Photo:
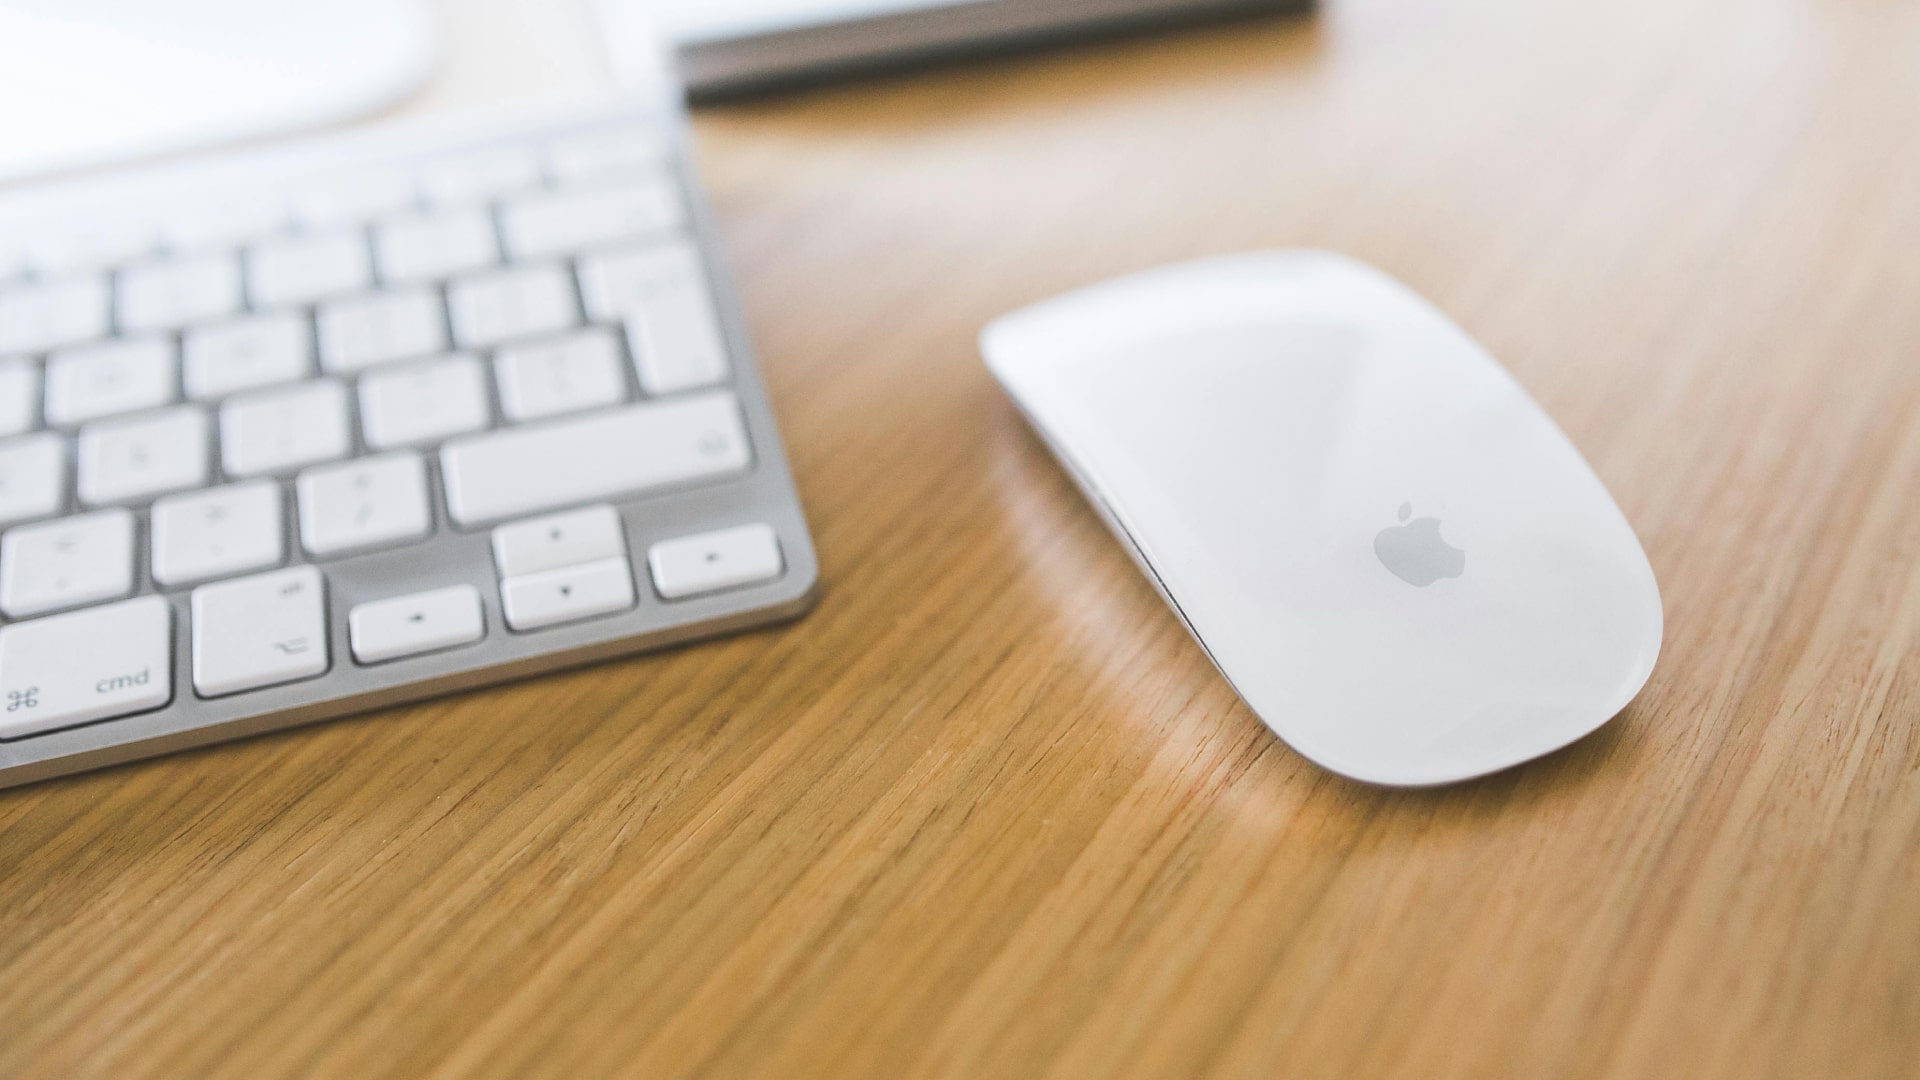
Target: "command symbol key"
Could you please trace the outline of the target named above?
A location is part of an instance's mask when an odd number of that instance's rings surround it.
[[[165,599],[151,596],[12,625],[0,630],[0,738],[11,739],[160,708],[172,700],[172,610]]]

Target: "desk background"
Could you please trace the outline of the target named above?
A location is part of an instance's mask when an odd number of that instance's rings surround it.
[[[0,795],[0,1076],[956,1077],[1914,1077],[1920,1052],[1920,5],[1803,0],[1330,0],[1322,15],[993,62],[702,114],[699,145],[824,562],[823,602],[796,626]],[[1504,360],[1580,445],[1640,532],[1664,588],[1669,642],[1651,684],[1616,722],[1565,752],[1493,779],[1430,793],[1383,792],[1328,777],[1274,741],[1218,678],[981,370],[972,338],[991,316],[1083,282],[1190,256],[1277,245],[1325,245],[1375,262],[1429,296]],[[457,40],[517,41],[536,4],[451,5]],[[430,100],[477,100],[520,84],[459,61]],[[577,23],[560,45],[527,46],[548,72],[566,72],[591,35]]]

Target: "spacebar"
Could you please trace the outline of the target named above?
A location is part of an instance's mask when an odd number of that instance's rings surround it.
[[[570,505],[745,472],[751,462],[751,450],[736,399],[731,391],[717,391],[450,441],[442,447],[441,458],[449,513],[457,524],[471,526]]]

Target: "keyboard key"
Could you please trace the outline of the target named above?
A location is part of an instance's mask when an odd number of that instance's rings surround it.
[[[487,348],[509,340],[563,331],[578,325],[579,318],[573,285],[566,271],[559,266],[547,265],[514,269],[454,282],[448,289],[448,307],[456,339],[462,348]]]
[[[405,170],[381,167],[329,175],[308,184],[294,197],[293,208],[295,220],[310,228],[347,224],[396,213],[413,207],[416,203],[416,189],[412,178]]]
[[[649,550],[648,560],[655,589],[665,599],[674,600],[779,578],[783,563],[776,534],[769,525],[751,524],[658,543]]]
[[[161,231],[166,244],[172,250],[186,252],[238,247],[282,231],[288,227],[290,220],[287,206],[281,199],[260,192],[243,190],[222,192],[202,203],[170,214]]]
[[[615,177],[656,172],[663,168],[670,154],[670,146],[662,130],[656,127],[635,125],[583,133],[556,140],[548,149],[549,169],[556,180],[563,182],[599,180]]]
[[[358,386],[363,434],[368,448],[379,450],[437,442],[454,435],[482,430],[489,425],[489,409],[484,371],[478,358],[463,353],[439,359],[370,373],[361,379]]]
[[[37,404],[40,398],[40,377],[38,368],[27,358],[0,358],[0,437],[20,434],[33,430],[38,418]]]
[[[172,700],[172,609],[163,597],[148,596],[107,606],[0,628],[0,738],[13,738],[156,709]]]
[[[0,537],[0,612],[16,619],[129,595],[134,587],[134,518],[128,510],[115,509],[13,528]]]
[[[581,280],[589,312],[597,319],[625,319],[630,349],[642,388],[653,396],[721,383],[731,374],[727,351],[700,259],[691,243],[680,243],[583,259]]]
[[[247,318],[190,331],[183,338],[183,379],[187,396],[195,400],[213,400],[238,392],[297,380],[312,373],[310,329],[306,316],[291,313]]]
[[[691,290],[706,293],[706,271],[695,246],[689,241],[676,240],[617,249],[583,256],[579,262],[580,285],[588,318],[596,322],[622,322],[640,313],[664,296]]]
[[[47,229],[25,237],[28,261],[41,276],[80,271],[98,271],[153,254],[160,234],[149,222],[96,205],[85,212],[46,222]]]
[[[581,417],[456,439],[442,448],[441,457],[449,510],[455,521],[468,527],[606,498],[743,473],[751,464],[751,451],[737,402],[731,392],[715,392],[666,402],[635,405]]]
[[[499,526],[492,533],[492,546],[498,574],[503,580],[625,555],[626,550],[621,521],[614,508],[605,504]]]
[[[410,289],[339,301],[320,308],[316,316],[322,366],[329,372],[350,374],[378,364],[429,355],[446,349],[446,334],[439,293],[428,289]]]
[[[393,454],[307,470],[297,479],[302,539],[306,550],[317,558],[424,538],[432,529],[423,459],[411,451]]]
[[[522,147],[497,147],[431,162],[420,170],[420,187],[427,201],[432,204],[453,205],[488,202],[500,196],[540,186],[543,180],[540,160],[532,151]]]
[[[205,485],[210,470],[207,415],[199,407],[187,406],[87,426],[80,433],[77,445],[77,490],[83,505],[100,506],[143,499],[163,493]]]
[[[631,609],[636,601],[630,566],[624,556],[505,580],[500,584],[505,621],[515,631],[528,631]]]
[[[447,649],[479,641],[485,634],[480,594],[472,585],[460,585],[355,606],[349,614],[350,645],[357,663],[372,664]]]
[[[275,390],[259,391],[229,399],[221,410],[220,429],[224,469],[230,476],[243,477],[283,472],[303,466],[345,457],[352,448],[346,389],[335,380],[319,380]]]
[[[0,290],[0,353],[38,353],[105,337],[110,327],[108,285],[103,275],[85,275],[33,285],[13,285]]]
[[[518,422],[616,404],[627,397],[619,347],[613,335],[604,329],[592,329],[562,337],[503,348],[495,355],[495,369],[503,415],[510,421]]]
[[[409,216],[384,223],[374,231],[376,259],[381,279],[389,283],[433,282],[494,267],[499,263],[499,248],[491,216],[482,209],[445,211]]]
[[[0,442],[0,527],[59,513],[63,504],[66,461],[63,440],[55,434],[45,432]]]
[[[148,338],[111,342],[58,352],[49,357],[46,374],[46,418],[51,425],[68,426],[116,414],[165,405],[175,401],[177,377],[175,346],[166,338]]]
[[[218,252],[189,258],[150,262],[121,271],[117,296],[119,325],[122,331],[168,330],[237,313],[242,303],[239,261],[230,253]]]
[[[272,481],[256,480],[156,500],[151,511],[152,574],[161,585],[171,587],[270,567],[281,561],[284,551],[280,486]]]
[[[665,174],[603,187],[528,195],[509,201],[501,208],[501,226],[506,248],[518,260],[570,254],[623,241],[664,238],[676,232],[685,220],[677,188]]]
[[[267,307],[307,304],[365,290],[373,283],[370,258],[364,234],[355,230],[286,238],[261,244],[250,251],[247,257],[247,281],[249,295],[256,306]]]
[[[193,682],[198,695],[216,697],[315,677],[327,671],[329,659],[326,625],[324,578],[316,568],[301,566],[194,589],[191,595]]]

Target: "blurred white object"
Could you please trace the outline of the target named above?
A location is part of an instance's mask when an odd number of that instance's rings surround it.
[[[599,0],[618,59],[621,13],[639,10],[654,16],[677,47],[678,65],[688,93],[697,98],[766,89],[866,70],[915,64],[926,59],[986,52],[1035,43],[1210,17],[1298,12],[1311,8],[1314,0]]]
[[[0,183],[31,175],[91,167],[348,120],[394,104],[420,86],[433,71],[437,51],[434,25],[418,0],[328,0],[324,3],[247,0],[0,0],[0,131]]]

